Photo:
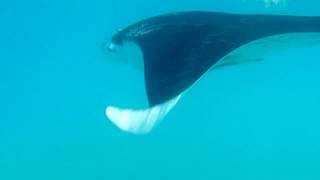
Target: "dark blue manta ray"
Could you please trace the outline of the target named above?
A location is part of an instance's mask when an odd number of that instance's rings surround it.
[[[149,104],[148,108],[139,110],[127,109],[123,109],[112,106],[107,107],[106,112],[107,117],[117,126],[125,131],[140,134],[149,132],[175,105],[181,97],[182,94],[189,88],[205,73],[210,69],[224,65],[240,63],[242,62],[259,60],[263,54],[274,49],[284,48],[299,44],[313,43],[320,42],[320,17],[283,16],[277,15],[253,15],[233,14],[209,12],[180,12],[153,17],[136,23],[118,31],[111,39],[111,42],[105,46],[108,52],[114,54],[119,54],[120,59],[127,55],[130,63],[134,64],[144,69],[146,89]],[[142,59],[140,62],[136,60]]]

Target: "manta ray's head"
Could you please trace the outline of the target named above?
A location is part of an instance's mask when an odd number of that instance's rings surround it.
[[[124,34],[122,30],[120,28],[117,33],[111,37],[111,41],[109,41],[109,42],[105,44],[105,48],[110,52],[114,52],[115,51],[121,46],[124,44]]]
[[[106,60],[119,63],[123,63],[133,65],[133,67],[138,69],[139,70],[143,70],[143,66],[144,62],[143,57],[143,53],[137,43],[132,40],[134,38],[128,34],[128,30],[119,29],[111,38],[107,38],[103,43],[101,47],[102,54],[103,58],[108,59]]]

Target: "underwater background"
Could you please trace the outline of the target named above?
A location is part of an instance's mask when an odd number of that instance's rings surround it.
[[[64,1],[60,0],[0,1],[0,102],[0,180],[42,179],[53,180],[59,179],[132,180],[194,179],[211,180],[302,179],[315,180],[320,179],[320,112],[319,108],[320,96],[320,44],[277,50],[264,56],[262,62],[225,67],[206,74],[184,97],[167,117],[149,135],[137,136],[123,132],[112,125],[104,115],[105,106],[112,104],[122,106],[143,106],[146,100],[144,86],[143,73],[127,65],[111,63],[101,55],[101,44],[119,28],[144,18],[168,12],[191,10],[201,10],[240,13],[286,14],[295,15],[320,15],[320,2],[312,0],[289,0],[285,2],[250,0],[154,0],[150,1],[140,0],[93,0],[89,1],[75,0]]]

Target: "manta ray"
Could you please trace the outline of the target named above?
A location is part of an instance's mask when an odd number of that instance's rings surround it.
[[[144,71],[145,87],[149,106],[141,109],[122,108],[111,105],[106,108],[105,112],[108,119],[119,128],[124,131],[136,134],[145,134],[150,132],[170,111],[187,91],[207,72],[222,66],[261,60],[262,55],[272,50],[313,43],[320,43],[320,16],[297,16],[250,14],[236,14],[212,12],[193,11],[191,12],[180,12],[160,15],[140,21],[118,31],[103,45],[105,53],[115,55],[117,61],[127,62]]]

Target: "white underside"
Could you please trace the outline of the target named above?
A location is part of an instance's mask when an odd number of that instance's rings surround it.
[[[320,33],[298,33],[294,34],[285,34],[273,36],[261,39],[244,45],[238,48],[227,55],[219,61],[212,69],[226,65],[238,64],[239,63],[254,61],[261,59],[267,53],[276,50],[302,46],[307,45],[320,44]],[[106,115],[110,120],[111,122],[124,131],[136,134],[145,134],[151,131],[169,112],[177,103],[181,97],[181,94],[180,95],[164,103],[151,107],[144,109],[126,109],[113,106],[108,106],[106,109]],[[134,66],[142,70],[141,65],[142,59],[137,61],[136,59],[128,62],[133,62]],[[133,50],[125,49],[124,51],[127,56],[131,54],[127,52],[138,50],[134,45],[130,44]],[[137,53],[133,53],[134,56],[142,58],[141,51]],[[122,58],[125,56],[121,56]],[[187,88],[190,89],[191,87]]]
[[[149,108],[143,109],[123,109],[116,107],[112,106],[108,106],[106,109],[106,115],[110,120],[111,122],[124,131],[136,134],[145,134],[151,131],[154,126],[159,123],[176,104],[180,98],[182,96],[180,95],[166,102]]]

